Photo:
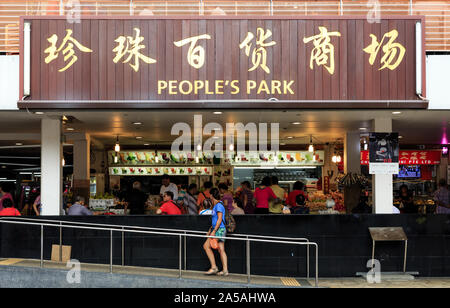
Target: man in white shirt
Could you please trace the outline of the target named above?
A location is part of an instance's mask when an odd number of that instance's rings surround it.
[[[160,191],[160,195],[163,196],[166,191],[171,191],[173,194],[173,200],[177,200],[178,198],[178,190],[177,186],[173,183],[170,182],[170,178],[169,176],[165,174],[162,178],[162,185]]]

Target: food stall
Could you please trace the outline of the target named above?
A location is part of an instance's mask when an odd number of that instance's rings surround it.
[[[394,187],[394,205],[401,210],[402,206],[399,196],[401,186],[406,185],[413,196],[414,203],[417,207],[418,213],[430,213],[434,212],[435,206],[433,199],[433,194],[437,187],[437,167],[440,163],[441,155],[441,150],[400,150],[399,157],[399,173],[394,176],[393,189]],[[361,151],[361,165],[369,165],[369,151]]]

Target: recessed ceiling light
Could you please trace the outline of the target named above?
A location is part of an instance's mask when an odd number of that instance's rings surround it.
[[[220,111],[216,111],[212,113],[218,115],[219,115],[223,113]]]
[[[134,125],[141,125],[144,123],[140,122],[133,122]]]
[[[293,125],[299,125],[302,123],[300,122],[292,122]]]
[[[403,113],[399,111],[395,111],[393,112],[392,113],[392,114],[397,115]]]
[[[136,136],[136,139],[143,139],[143,137],[141,136]]]
[[[65,129],[69,131],[74,131],[74,128],[69,127],[67,128]]]
[[[24,144],[20,142],[18,142],[17,141],[16,146],[22,146]]]
[[[404,137],[400,135],[400,136],[397,137],[400,139],[402,139]]]

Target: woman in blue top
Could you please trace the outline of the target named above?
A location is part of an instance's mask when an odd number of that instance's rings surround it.
[[[228,273],[227,256],[225,250],[225,241],[224,237],[226,236],[225,215],[225,208],[223,204],[220,200],[220,193],[217,188],[213,188],[210,192],[213,205],[212,212],[212,223],[210,228],[207,234],[209,236],[215,236],[218,240],[218,249],[223,267],[223,270],[219,272],[215,260],[214,252],[212,251],[210,243],[210,238],[207,238],[203,246],[212,267],[204,274],[209,275],[213,275],[228,276],[229,272]]]

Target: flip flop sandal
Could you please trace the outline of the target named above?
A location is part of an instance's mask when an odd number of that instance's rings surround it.
[[[219,276],[228,276],[229,274],[229,272],[227,271],[221,271],[216,274]]]
[[[213,268],[215,269],[211,269],[209,270],[205,273],[203,274],[208,275],[216,275],[218,272],[218,268]]]

